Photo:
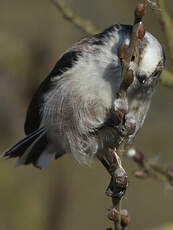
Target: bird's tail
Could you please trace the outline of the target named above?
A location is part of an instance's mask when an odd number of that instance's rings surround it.
[[[14,167],[18,167],[23,164],[26,165],[31,163],[35,166],[39,168],[43,168],[47,167],[51,159],[56,154],[52,152],[49,145],[45,128],[44,127],[39,129],[38,129],[27,136],[20,141],[16,144],[4,152],[0,157],[0,158],[5,157],[11,158],[15,157],[19,157]]]

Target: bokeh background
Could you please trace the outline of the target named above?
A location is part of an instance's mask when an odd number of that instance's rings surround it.
[[[30,165],[16,169],[13,168],[15,160],[7,161],[1,158],[0,165],[0,230],[72,230],[105,229],[112,224],[106,217],[111,201],[104,194],[109,178],[106,172],[98,162],[94,163],[90,168],[83,168],[69,156],[65,156],[57,161],[53,161],[47,170],[39,170]],[[28,104],[35,90],[41,81],[55,64],[58,56],[75,42],[86,36],[76,26],[71,24],[62,17],[50,0],[14,0],[0,0],[0,11],[0,153],[24,136],[23,125]],[[133,177],[132,172],[137,166],[128,159],[124,159],[129,177],[129,187],[123,202],[123,207],[128,209],[132,218],[129,230],[139,230],[158,229],[162,226],[167,226],[173,222],[173,193],[166,184],[153,180],[142,181]],[[173,166],[173,91],[160,85],[153,99],[150,111],[144,126],[135,141],[135,145],[144,151],[148,158],[153,158],[164,167]],[[82,17],[90,20],[101,30],[115,23],[129,24],[133,22],[133,11],[137,0],[69,0],[66,4]],[[159,39],[165,48],[168,61],[167,66],[171,71],[172,65],[163,28],[159,22],[159,11],[148,10],[145,19],[145,27]],[[165,0],[168,13],[173,17],[173,0]]]

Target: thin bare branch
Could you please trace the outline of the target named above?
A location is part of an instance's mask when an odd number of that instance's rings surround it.
[[[86,20],[79,16],[70,8],[65,6],[65,5],[62,1],[58,0],[51,0],[51,1],[62,15],[65,19],[77,26],[80,30],[88,35],[90,35],[94,34],[99,33],[99,30],[95,27],[93,23],[92,23],[88,20]]]
[[[173,168],[170,168],[170,167],[166,169],[162,167],[156,162],[151,159],[146,159],[143,153],[140,151],[134,148],[130,148],[127,153],[128,157],[132,158],[137,165],[138,165],[140,169],[139,170],[135,170],[134,175],[135,176],[142,179],[153,178],[161,181],[166,182],[171,186],[169,187],[173,187]]]
[[[161,19],[160,17],[161,23],[162,24],[165,31],[165,33],[166,37],[169,50],[170,55],[173,60],[173,22],[171,18],[166,9],[165,4],[165,0],[159,0],[161,10],[160,11]]]
[[[142,19],[144,15],[145,9],[145,7],[146,1],[142,1],[144,2],[139,3],[136,9],[135,10],[135,15],[133,27],[132,33],[130,41],[129,47],[126,54],[124,59],[122,59],[122,69],[123,67],[122,76],[122,84],[126,77],[127,73],[128,72],[131,59],[134,53],[135,48],[138,41],[139,40],[143,38],[145,34],[144,28],[142,23]],[[126,96],[126,90],[125,90],[121,87],[120,97],[123,98],[127,97]]]

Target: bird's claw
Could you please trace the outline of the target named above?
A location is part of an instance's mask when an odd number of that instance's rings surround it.
[[[124,117],[124,121],[122,125],[118,127],[118,131],[121,137],[126,137],[131,135],[135,133],[136,128],[136,124],[135,120],[131,115],[127,113]]]
[[[111,197],[115,199],[120,200],[124,195],[125,194],[128,183],[127,184],[127,179],[126,177],[118,178],[111,177],[111,180],[109,185],[107,189],[106,190],[106,195],[109,197]]]

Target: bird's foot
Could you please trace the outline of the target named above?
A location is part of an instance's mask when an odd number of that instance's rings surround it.
[[[127,137],[134,134],[136,129],[136,123],[135,119],[131,115],[127,113],[124,118],[124,122],[123,122],[122,126],[120,126],[118,131],[119,131],[121,137]]]
[[[127,185],[128,187],[127,177],[123,177],[117,178],[111,177],[111,180],[109,185],[107,189],[106,190],[106,195],[109,197],[113,197],[111,198],[117,199],[117,204],[119,201],[124,195],[126,191]]]

